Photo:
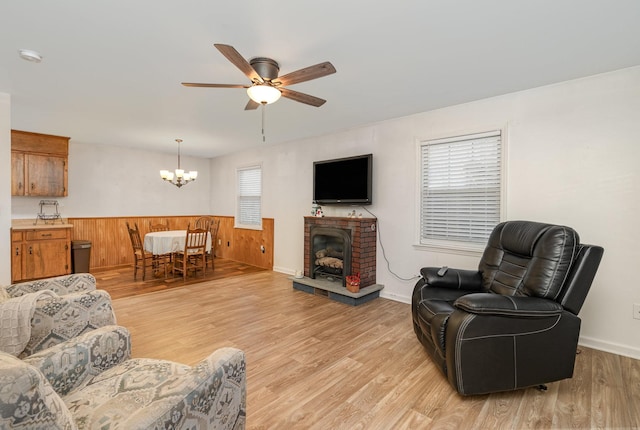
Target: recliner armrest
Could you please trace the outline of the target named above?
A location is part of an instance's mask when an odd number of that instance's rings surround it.
[[[473,270],[465,270],[449,268],[444,275],[440,276],[438,274],[441,268],[433,267],[425,267],[421,269],[421,274],[425,280],[427,285],[431,287],[476,291],[482,291],[482,278],[480,272]]]
[[[481,315],[497,315],[504,316],[535,317],[559,315],[563,312],[563,307],[557,302],[547,299],[524,296],[507,296],[490,293],[473,293],[458,298],[454,303],[455,307],[470,313]]]

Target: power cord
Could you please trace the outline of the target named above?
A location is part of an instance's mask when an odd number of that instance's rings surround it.
[[[386,255],[385,249],[382,240],[380,225],[378,222],[377,231],[378,241],[381,247],[383,257],[387,265],[388,272],[398,279],[404,281],[412,281],[421,277],[419,276],[414,276],[410,278],[406,278],[402,277],[391,270],[390,263]],[[376,215],[367,209],[366,207],[362,206],[362,209],[368,213],[375,218],[378,219]]]

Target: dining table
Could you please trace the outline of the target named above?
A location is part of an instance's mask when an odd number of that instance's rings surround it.
[[[187,230],[167,230],[147,233],[144,237],[144,250],[154,255],[165,255],[184,250]],[[211,251],[211,235],[209,231],[207,234],[206,249],[207,253]]]

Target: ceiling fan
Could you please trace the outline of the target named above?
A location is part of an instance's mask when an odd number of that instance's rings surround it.
[[[278,100],[281,96],[302,103],[317,107],[323,105],[326,100],[307,94],[284,88],[287,86],[323,77],[336,72],[334,66],[329,62],[324,62],[295,71],[282,76],[278,76],[279,66],[277,62],[270,58],[260,57],[251,58],[248,62],[233,46],[222,44],[213,44],[217,49],[233,64],[245,74],[251,81],[251,85],[196,83],[183,82],[182,85],[189,87],[224,88],[246,88],[250,99],[244,110],[255,110],[261,105],[269,104]]]

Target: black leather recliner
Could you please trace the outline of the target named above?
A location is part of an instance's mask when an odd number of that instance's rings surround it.
[[[412,318],[416,335],[455,389],[463,396],[519,389],[572,377],[581,321],[577,315],[586,297],[603,254],[603,247],[580,244],[578,234],[569,227],[525,221],[509,221],[497,225],[491,234],[477,271],[426,267],[421,269],[422,278],[416,283],[412,298]]]

